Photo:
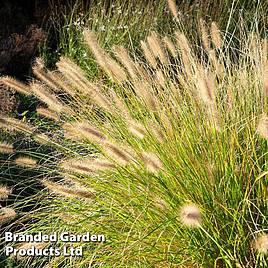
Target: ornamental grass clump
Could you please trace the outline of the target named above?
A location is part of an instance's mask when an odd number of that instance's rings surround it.
[[[268,108],[266,95],[265,68],[267,61],[261,42],[257,42],[253,52],[251,44],[251,35],[241,41],[240,50],[233,50],[230,42],[223,39],[217,26],[214,22],[211,27],[212,40],[205,34],[206,25],[202,24],[201,39],[203,47],[189,41],[184,33],[176,32],[173,37],[161,37],[154,33],[141,43],[141,50],[145,54],[133,57],[122,47],[115,46],[113,56],[99,46],[94,32],[86,29],[84,34],[87,47],[94,55],[103,75],[91,81],[71,59],[61,58],[57,65],[58,69],[52,73],[36,62],[38,82],[34,80],[27,91],[40,100],[36,117],[24,122],[10,118],[0,121],[2,127],[25,133],[25,138],[34,140],[45,148],[53,148],[51,154],[20,157],[13,159],[15,164],[25,168],[38,169],[38,179],[45,188],[37,197],[42,207],[24,214],[18,212],[18,221],[25,225],[24,233],[42,232],[48,234],[66,232],[81,234],[88,232],[105,235],[107,241],[97,243],[80,241],[75,244],[83,247],[83,257],[39,257],[29,260],[44,267],[257,267],[267,267],[267,164],[267,118]],[[23,94],[22,88],[13,79],[9,86]],[[50,246],[61,248],[65,246],[62,241],[51,242]],[[62,80],[54,79],[55,73]]]

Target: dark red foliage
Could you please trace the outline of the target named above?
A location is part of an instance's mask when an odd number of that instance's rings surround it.
[[[15,33],[5,39],[0,40],[0,71],[2,74],[6,74],[18,77],[23,79],[25,75],[29,75],[32,61],[36,53],[39,44],[44,41],[46,36],[42,29],[35,25],[31,25],[25,34],[19,34]]]
[[[6,114],[10,112],[14,111],[14,110],[17,106],[17,102],[15,97],[11,92],[4,88],[5,87],[0,86],[0,116],[4,114]]]

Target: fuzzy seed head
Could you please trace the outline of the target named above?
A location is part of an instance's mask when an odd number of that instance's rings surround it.
[[[60,166],[61,168],[70,172],[77,173],[85,175],[88,175],[101,171],[113,169],[115,168],[115,165],[109,161],[105,159],[95,158],[86,158],[81,160],[73,159],[69,159],[62,162]]]
[[[211,75],[204,70],[203,67],[200,66],[198,74],[197,87],[198,88],[201,99],[207,104],[211,104],[214,103],[214,97],[215,99],[214,92],[214,88],[213,81]]]
[[[63,106],[55,95],[48,90],[44,85],[39,82],[35,82],[31,84],[31,88],[35,95],[42,101],[47,104],[49,108],[57,113],[64,111],[64,107]]]
[[[143,153],[142,154],[142,159],[145,164],[145,165],[149,172],[156,173],[157,173],[163,169],[163,164],[162,162],[157,155],[151,152],[145,152]]]
[[[31,94],[31,90],[30,87],[25,84],[21,82],[20,81],[8,76],[7,76],[0,78],[0,83],[4,84],[7,87],[14,90],[19,93],[26,95],[30,95]]]
[[[97,129],[93,127],[86,122],[79,122],[81,123],[77,123],[75,126],[77,129],[77,131],[81,136],[94,142],[101,143],[102,143],[105,141],[106,137]]]
[[[109,161],[105,159],[95,158],[97,159],[86,159],[85,162],[88,167],[89,168],[95,172],[100,171],[108,170],[113,169],[116,167],[115,164],[114,164]]]
[[[155,32],[151,32],[153,33],[151,35],[147,37],[147,42],[151,51],[156,58],[158,57],[162,64],[167,64],[168,62],[167,56],[166,55],[162,47],[162,46],[161,42],[159,38]]]
[[[90,175],[90,174],[95,171],[88,165],[86,161],[82,160],[73,159],[70,159],[63,161],[60,166],[63,170],[65,170],[69,172],[81,174],[86,175]]]
[[[137,76],[137,71],[135,67],[135,64],[128,53],[128,51],[122,46],[116,46],[112,48],[117,58],[124,66],[127,70],[131,78],[135,79]]]
[[[0,186],[0,200],[4,200],[8,198],[8,197],[11,193],[11,190],[8,188],[4,186]]]
[[[146,134],[146,129],[140,124],[139,123],[132,120],[129,120],[128,123],[128,128],[131,133],[141,139],[143,139]]]
[[[170,52],[173,57],[176,57],[177,56],[177,52],[176,48],[174,44],[170,39],[170,38],[166,36],[163,38],[163,42],[167,50]]]
[[[30,168],[33,168],[37,166],[37,160],[30,157],[19,157],[15,159],[15,163],[19,166]]]
[[[13,145],[10,144],[6,142],[0,142],[0,153],[6,154],[10,154],[14,152]]]
[[[77,187],[73,186],[69,188],[69,187],[61,185],[57,183],[50,181],[44,181],[43,183],[45,187],[46,187],[52,192],[59,195],[71,198],[81,198],[85,199],[89,198],[91,199],[94,195],[93,193],[87,190],[83,187]]]
[[[208,31],[204,21],[202,20],[200,20],[200,29],[201,39],[204,47],[206,51],[209,51],[210,49],[210,41],[208,35]]]
[[[33,247],[34,247],[38,249],[42,249],[46,247],[48,243],[42,242],[27,242],[22,244],[16,249],[29,249]]]
[[[39,107],[41,108],[37,108],[37,113],[40,115],[53,120],[56,121],[60,120],[59,119],[59,116],[53,111],[47,108],[45,108]]]
[[[2,207],[1,209],[0,207],[0,225],[4,224],[4,223],[8,222],[14,218],[16,217],[16,213],[14,209],[6,207]]]
[[[141,41],[141,47],[143,51],[143,53],[146,59],[151,66],[151,67],[156,68],[157,66],[157,62],[154,56],[151,51],[148,47],[146,43],[147,42]]]
[[[6,129],[10,131],[20,131],[28,133],[32,133],[34,130],[34,128],[23,122],[17,119],[13,118],[5,117],[7,118],[0,118],[0,127]]]
[[[221,48],[222,46],[222,40],[220,31],[216,23],[214,22],[212,22],[211,27],[211,37],[214,44],[217,49]]]
[[[268,116],[265,114],[263,114],[260,119],[259,123],[257,127],[257,133],[263,138],[268,139]]]
[[[60,91],[61,88],[60,85],[59,85],[56,77],[54,77],[52,72],[47,72],[43,69],[35,65],[34,67],[33,65],[33,72],[38,79],[39,79],[50,87],[55,91],[57,92]]]
[[[127,150],[124,149],[124,150],[117,145],[114,144],[110,142],[106,142],[104,146],[104,148],[109,157],[110,157],[116,160],[120,164],[125,165],[129,163],[130,161],[130,155]]]
[[[33,136],[33,139],[39,143],[42,144],[47,144],[51,142],[51,138],[45,134],[41,133],[42,134],[37,134]]]
[[[255,246],[255,250],[259,253],[264,254],[268,254],[268,234],[263,234],[259,235],[255,241],[254,246]]]
[[[182,206],[180,212],[180,219],[183,225],[187,226],[188,227],[194,227],[192,228],[200,227],[201,223],[202,220],[200,211],[198,207],[196,205],[192,204],[189,204]]]
[[[175,0],[167,0],[168,2],[168,6],[171,12],[174,17],[175,18],[177,19],[178,18],[178,14],[177,7]]]
[[[84,37],[86,42],[90,48],[96,59],[100,67],[112,78],[114,78],[115,82],[121,83],[127,80],[127,77],[125,72],[116,61],[111,58],[99,45],[96,38],[95,34],[87,29],[86,29],[84,33]]]

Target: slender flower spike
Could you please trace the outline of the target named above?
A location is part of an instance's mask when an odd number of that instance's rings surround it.
[[[7,154],[12,153],[14,152],[13,145],[9,144],[5,142],[0,142],[0,153]]]
[[[178,17],[178,13],[176,4],[175,0],[168,0],[168,6],[173,16],[177,19]]]
[[[149,152],[149,153],[147,152],[142,154],[142,160],[144,161],[145,165],[148,170],[149,171],[153,173],[157,173],[158,172],[162,169],[163,169],[163,164],[159,158],[158,157],[158,156],[153,153]]]
[[[255,250],[260,253],[263,254],[268,254],[268,234],[261,234],[255,241]]]
[[[56,194],[61,195],[66,197],[75,198],[85,198],[83,199],[91,198],[94,196],[93,192],[88,191],[86,188],[78,187],[80,188],[70,187],[64,186],[54,182],[50,181],[44,181],[43,184],[51,191]]]
[[[59,120],[59,116],[53,111],[47,108],[45,108],[39,107],[41,108],[37,108],[37,113],[40,115],[55,121],[58,121]]]
[[[217,49],[218,47],[218,49],[222,47],[222,40],[220,31],[216,23],[214,22],[212,22],[211,27],[211,37],[214,44]]]
[[[200,227],[201,223],[202,220],[200,211],[198,207],[196,205],[192,204],[188,204],[183,206],[182,207],[180,213],[180,217],[182,224],[188,227],[197,228],[195,227]]]
[[[16,164],[20,166],[31,168],[32,168],[36,167],[37,161],[38,160],[28,157],[18,157],[15,161]]]
[[[20,81],[8,76],[7,76],[0,78],[0,82],[9,88],[10,88],[18,92],[19,93],[26,95],[31,95],[32,92],[31,91],[30,87],[25,84],[21,82]]]

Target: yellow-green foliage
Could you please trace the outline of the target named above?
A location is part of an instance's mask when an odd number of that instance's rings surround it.
[[[47,71],[38,60],[33,71],[42,81],[33,81],[29,88],[6,78],[1,80],[20,92],[25,91],[36,96],[43,104],[38,113],[45,122],[45,116],[50,123],[45,129],[33,123],[23,123],[7,118],[0,121],[1,127],[21,131],[44,146],[52,147],[58,154],[39,156],[39,160],[21,157],[19,163],[25,164],[25,160],[35,162],[30,167],[44,173],[41,181],[46,188],[40,196],[43,207],[20,216],[18,220],[26,224],[25,232],[32,233],[39,231],[46,233],[66,231],[73,233],[83,233],[89,231],[96,234],[104,234],[108,240],[103,243],[76,243],[85,247],[83,257],[67,258],[63,256],[47,259],[47,267],[263,267],[267,267],[267,140],[268,136],[267,111],[267,41],[254,34],[248,34],[241,42],[239,49],[234,50],[220,32],[216,24],[212,23],[210,31],[202,22],[201,31],[204,49],[188,41],[183,33],[176,31],[172,37],[162,37],[153,31],[142,43],[143,57],[131,57],[127,50],[120,46],[114,47],[114,55],[110,55],[100,47],[94,33],[88,29],[84,31],[85,41],[103,73],[103,77],[90,82],[79,67],[69,59],[63,57],[57,64],[58,69],[53,72]],[[31,262],[44,265],[44,259],[36,258]],[[57,242],[57,247],[63,247],[63,243]],[[29,223],[29,218],[36,220]]]

